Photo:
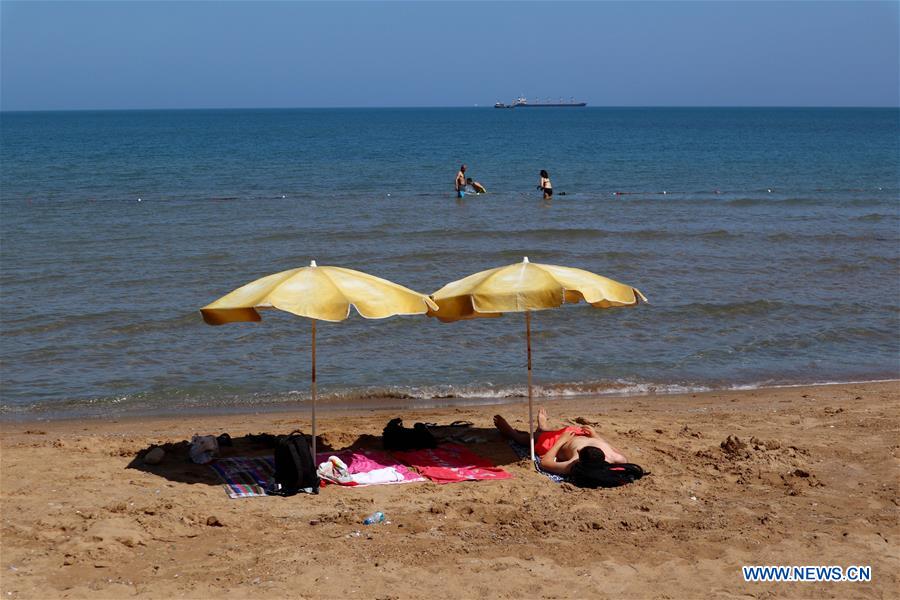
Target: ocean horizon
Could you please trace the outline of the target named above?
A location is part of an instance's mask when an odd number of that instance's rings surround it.
[[[213,106],[177,107],[135,107],[113,108],[60,108],[38,109],[0,109],[0,115],[5,114],[75,113],[160,112],[223,111],[291,111],[318,110],[421,110],[486,109],[495,109],[493,103],[485,104],[451,105],[390,105],[368,106],[341,105],[327,106],[271,106],[235,107]],[[611,110],[645,109],[674,110],[729,110],[736,109],[759,110],[827,110],[831,109],[866,110],[891,110],[900,111],[900,106],[882,105],[604,105],[587,102],[587,106],[567,108]]]
[[[893,107],[590,107],[509,111],[486,107],[417,107],[3,111],[0,115],[0,253],[0,283],[7,306],[2,315],[0,418],[9,419],[226,410],[259,410],[307,400],[310,322],[273,310],[261,323],[208,327],[198,308],[257,277],[316,261],[377,274],[427,294],[472,272],[523,260],[583,268],[634,285],[651,301],[634,309],[597,310],[582,305],[534,314],[534,374],[539,396],[615,395],[900,379],[900,270],[900,111]],[[367,321],[354,314],[347,322],[319,326],[319,383],[324,405],[340,407],[501,402],[525,394],[523,316],[446,325],[423,317]],[[490,193],[456,200],[451,186],[460,162]],[[546,204],[535,189],[540,168],[549,170],[557,196]]]

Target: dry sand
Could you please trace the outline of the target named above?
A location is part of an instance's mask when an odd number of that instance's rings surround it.
[[[135,458],[152,445],[177,442],[195,433],[284,433],[307,422],[305,413],[13,423],[2,425],[0,592],[3,598],[214,598],[230,592],[243,597],[362,598],[503,598],[898,597],[898,471],[900,384],[893,382],[668,396],[561,400],[546,403],[555,424],[581,418],[598,424],[597,429],[653,475],[621,489],[587,490],[552,483],[514,455],[490,428],[491,416],[499,411],[521,428],[527,411],[522,404],[403,412],[405,422],[470,419],[488,440],[471,446],[515,474],[511,480],[440,485],[431,483],[361,488],[327,488],[315,497],[229,499],[209,468],[184,462],[184,456],[170,452],[163,464],[150,468]],[[872,583],[744,583],[741,565],[872,565]],[[372,411],[361,414],[326,413],[321,420],[322,442],[336,448],[372,444],[393,411]],[[361,518],[379,508],[387,513],[390,524],[364,527]],[[722,445],[732,435],[740,442]]]

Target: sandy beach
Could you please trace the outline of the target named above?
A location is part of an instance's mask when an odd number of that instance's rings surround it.
[[[591,422],[630,458],[653,474],[623,488],[588,490],[551,482],[517,457],[491,428],[491,416],[499,412],[522,428],[527,414],[523,404],[408,411],[328,412],[321,417],[321,442],[333,448],[379,446],[378,435],[388,419],[400,413],[405,422],[471,420],[483,441],[470,446],[514,474],[512,479],[440,485],[431,482],[361,488],[324,488],[318,496],[229,499],[212,471],[171,450],[159,466],[146,466],[138,457],[153,445],[174,444],[196,433],[228,433],[237,441],[230,454],[254,452],[241,437],[249,433],[284,433],[306,424],[304,413],[5,423],[2,432],[2,560],[0,582],[3,598],[213,598],[225,594],[313,598],[479,598],[898,597],[898,437],[900,384],[888,382],[624,398],[578,398],[546,403],[553,423]],[[741,565],[871,565],[871,583],[744,583]],[[365,527],[361,520],[376,509],[385,511],[390,524]]]

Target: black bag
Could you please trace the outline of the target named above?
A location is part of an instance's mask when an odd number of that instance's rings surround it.
[[[447,425],[439,425],[432,423],[426,423],[424,424],[428,431],[438,444],[450,442],[465,443],[471,442],[473,437],[477,437],[472,432],[473,423],[470,421],[463,421],[459,420]]]
[[[266,492],[274,495],[291,496],[301,492],[306,493],[318,494],[319,482],[314,461],[306,437],[299,432],[293,432],[287,436],[280,437],[275,448],[274,455],[275,468],[274,482]]]
[[[417,422],[412,429],[403,427],[401,418],[395,418],[390,421],[384,429],[382,438],[384,450],[408,450],[430,448],[435,448],[437,445],[435,438],[429,431],[426,425]]]
[[[601,469],[592,469],[589,473],[579,470],[577,463],[572,473],[575,486],[593,488],[602,487],[616,487],[631,483],[642,477],[646,474],[639,465],[630,463],[605,463]]]

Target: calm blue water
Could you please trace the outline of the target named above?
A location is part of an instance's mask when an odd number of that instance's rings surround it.
[[[427,293],[471,272],[522,260],[583,267],[638,287],[653,303],[630,311],[570,307],[534,315],[535,378],[545,394],[663,390],[900,378],[900,120],[897,109],[495,109],[428,109],[3,113],[0,117],[0,245],[2,412],[7,417],[266,407],[307,397],[310,323],[290,315],[269,312],[262,323],[208,327],[196,309],[255,277],[317,261],[371,272]],[[524,387],[524,317],[513,313],[500,319],[446,325],[423,317],[322,324],[319,328],[319,380],[328,403],[354,405],[382,396],[447,402],[521,394]],[[452,195],[452,180],[461,161],[491,193],[459,202]],[[541,168],[549,170],[558,196],[548,205],[534,188]]]

